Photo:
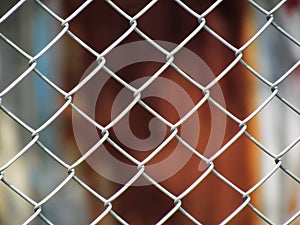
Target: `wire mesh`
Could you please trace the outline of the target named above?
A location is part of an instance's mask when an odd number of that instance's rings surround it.
[[[204,12],[198,12],[189,5],[188,1],[175,0],[174,2],[193,19],[198,21],[198,26],[179,43],[170,50],[165,48],[162,42],[154,40],[139,27],[139,22],[159,1],[150,1],[132,17],[115,2],[107,0],[106,4],[118,15],[128,21],[128,28],[111,44],[101,52],[96,51],[88,40],[82,40],[69,24],[86,10],[94,6],[92,0],[84,1],[66,17],[62,17],[58,3],[37,0],[31,1],[22,0],[17,2],[5,1],[1,3],[1,75],[0,95],[1,121],[1,154],[0,175],[2,195],[0,206],[3,210],[3,224],[7,224],[12,214],[6,211],[12,211],[23,216],[19,223],[55,224],[55,219],[48,215],[46,210],[52,199],[70,184],[77,191],[70,195],[69,199],[84,214],[84,206],[78,196],[82,192],[88,192],[103,205],[103,209],[93,221],[88,221],[89,224],[98,224],[109,215],[121,224],[131,224],[114,209],[114,203],[142,177],[159,191],[173,201],[175,205],[155,224],[164,224],[178,211],[194,224],[202,224],[201,219],[191,215],[184,205],[185,197],[204,182],[209,174],[214,174],[221,181],[240,196],[242,203],[219,224],[228,224],[247,206],[258,216],[260,223],[275,224],[288,224],[299,223],[300,211],[299,191],[300,183],[299,163],[300,159],[299,149],[300,133],[298,124],[300,111],[299,98],[299,54],[300,40],[296,33],[299,29],[299,21],[291,22],[279,13],[282,8],[297,5],[297,1],[258,2],[249,0],[246,6],[260,18],[254,21],[263,24],[239,47],[226,40],[207,24],[206,18],[222,5],[222,0],[213,2]],[[81,110],[74,100],[74,96],[95,76],[95,71],[89,71],[86,77],[68,92],[59,83],[59,77],[52,75],[58,73],[60,65],[55,60],[48,66],[46,59],[51,53],[51,48],[64,49],[61,40],[66,35],[92,56],[96,61],[96,72],[103,70],[116,80],[134,96],[131,102],[106,125],[99,124],[95,119]],[[169,128],[170,134],[152,153],[142,160],[131,155],[111,138],[110,129],[129,113],[137,103]],[[167,67],[175,68],[177,74],[195,85],[203,94],[203,98],[176,123],[172,123],[141,99],[148,89],[160,76]],[[180,136],[178,129],[207,101],[234,121],[241,128],[234,136],[209,157],[200,153]],[[202,85],[190,77],[176,63],[177,54],[203,29],[215,39],[235,54],[234,61],[206,85]],[[205,162],[205,172],[177,196],[147,172],[148,163],[158,155],[175,138],[194,155]],[[126,158],[136,168],[136,172],[125,180],[120,189],[107,197],[97,191],[76,172],[81,164],[90,157],[104,142],[108,143]],[[138,87],[125,81],[109,65],[109,54],[116,49],[131,33],[136,33],[152,48],[164,56],[164,64]],[[227,108],[212,97],[209,92],[240,63],[248,70],[259,85],[264,87],[260,102],[246,118],[239,118]],[[214,163],[217,159],[222,157],[241,136],[246,136],[264,156],[262,176],[248,190],[244,190],[215,168]],[[51,131],[53,125],[64,113],[70,109],[101,133],[101,137],[95,145],[71,162],[64,159],[59,152],[64,147],[48,144],[47,139],[60,139],[59,134]],[[281,42],[276,43],[274,36],[267,36],[261,48],[261,70],[256,70],[244,56],[249,48],[261,40],[269,29],[275,29],[277,36],[285,40],[286,46],[279,46]],[[27,172],[23,164],[34,164],[34,158],[42,156],[48,159],[37,167],[47,171],[54,180],[48,181],[35,171]],[[261,115],[262,134],[269,137],[265,142],[256,137],[248,128],[248,124]],[[19,34],[10,35],[11,25],[5,24],[17,17],[21,17],[21,30]],[[256,206],[251,197],[259,190],[263,190],[265,208]],[[279,222],[274,218],[282,213],[290,202],[294,202],[294,210],[281,216]],[[277,54],[285,54],[287,62],[277,61],[273,51],[278,48]],[[36,197],[30,189],[30,185],[46,194]],[[292,186],[282,189],[287,176],[291,180]],[[68,217],[66,207],[57,205],[62,209],[62,217]],[[26,21],[22,21],[21,8],[26,8]],[[31,41],[38,42],[34,51],[29,50]],[[283,124],[276,124],[277,118],[288,117]],[[276,139],[284,139],[285,146],[278,147]],[[7,198],[13,198],[12,193],[17,194],[16,203],[11,203]],[[44,27],[49,21],[59,28],[58,32],[51,26]],[[44,104],[52,105],[55,109],[46,110]],[[26,37],[21,43],[14,35]],[[294,192],[287,200],[287,192]],[[274,41],[275,45],[270,47],[270,40]],[[257,170],[258,165],[253,165],[253,170]],[[22,66],[17,67],[18,62],[23,62]],[[31,207],[23,209],[25,203]],[[37,31],[31,30],[30,26],[34,26]],[[272,108],[275,103],[281,106]],[[51,57],[61,60],[60,56]],[[42,11],[43,17],[37,16]],[[256,94],[250,93],[252,99]],[[293,115],[283,114],[287,111]],[[17,92],[19,85],[22,90]],[[14,142],[14,138],[21,139]],[[35,107],[33,101],[38,103]],[[272,131],[277,134],[272,136]]]

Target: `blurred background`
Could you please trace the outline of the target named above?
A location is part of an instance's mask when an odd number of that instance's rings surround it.
[[[27,1],[7,18],[2,17],[19,1],[1,0],[0,5],[0,95],[1,99],[0,118],[0,170],[2,175],[0,185],[0,224],[20,224],[28,219],[33,213],[33,205],[17,194],[15,187],[31,199],[38,201],[42,199],[60,184],[66,177],[66,170],[49,156],[41,147],[35,144],[7,168],[2,167],[27,145],[32,138],[28,129],[8,115],[14,115],[34,130],[47,121],[64,103],[64,97],[33,72],[32,72],[5,95],[4,90],[29,67],[29,61],[24,53],[15,49],[19,48],[31,56],[38,54],[62,29],[61,24],[44,10],[36,1]],[[247,61],[258,74],[252,76],[248,85],[253,92],[247,95],[248,103],[254,109],[265,101],[272,94],[270,85],[281,79],[294,65],[295,69],[278,85],[280,98],[275,98],[251,120],[251,135],[261,146],[252,145],[255,158],[249,160],[254,177],[253,186],[275,169],[274,156],[288,150],[281,158],[283,167],[277,170],[260,188],[255,201],[257,207],[263,215],[275,224],[282,224],[294,215],[299,217],[291,224],[300,224],[300,143],[300,69],[300,3],[296,0],[289,0],[273,14],[276,25],[285,30],[289,37],[284,35],[270,24],[245,51]],[[65,35],[38,59],[37,69],[50,80],[65,90],[69,90],[77,81],[78,77],[94,59]],[[101,204],[74,181],[71,181],[43,206],[43,213],[55,224],[89,224],[94,216],[93,208]],[[42,131],[39,140],[45,147],[68,163],[72,163],[80,157],[80,151],[74,151],[76,143],[68,136],[72,129],[70,119],[71,109],[67,109],[51,124]],[[245,3],[246,9],[243,30],[234,30],[243,39],[243,43],[266,24],[268,17],[262,9],[268,11],[281,2],[280,1],[257,1],[258,7],[251,1]],[[91,187],[101,186],[104,195],[108,196],[116,190],[109,181],[95,176],[95,173],[84,163],[77,171]],[[42,2],[50,9],[62,18],[66,17],[83,3],[83,1],[68,2],[47,0]],[[97,24],[84,24],[74,21],[73,31],[71,25],[70,30],[76,34],[92,33],[89,28],[96,30]],[[219,20],[213,17],[207,19],[207,23],[213,27]],[[93,41],[99,38],[81,39],[93,47],[97,46]],[[29,224],[47,224],[38,217]],[[100,224],[110,224],[113,216],[109,216]],[[267,222],[257,217],[255,224],[267,224]],[[134,1],[128,1],[128,7],[134,11]],[[102,10],[98,8],[91,10],[96,14]],[[112,19],[109,14],[106,10],[107,21]],[[211,5],[215,1],[208,1],[205,5]],[[178,22],[178,26],[186,26]],[[91,4],[89,8],[96,7]],[[210,51],[214,51],[213,45]],[[82,62],[83,57],[86,61]]]

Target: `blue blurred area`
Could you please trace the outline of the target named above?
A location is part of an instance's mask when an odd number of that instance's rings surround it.
[[[68,175],[58,164],[41,150],[38,146],[34,145],[19,159],[5,171],[7,180],[37,202],[41,201],[48,194]],[[3,98],[2,104],[17,116],[34,129],[38,128],[48,120],[61,106],[63,97],[58,95],[45,81],[32,72]],[[16,44],[31,56],[38,54],[60,31],[60,23],[55,20],[32,1],[27,1],[0,25],[0,32]],[[50,219],[55,218],[52,222],[56,224],[86,224],[86,218],[84,200],[80,189],[75,186],[68,186],[69,189],[63,190],[43,207],[45,215]],[[10,158],[23,148],[31,140],[30,133],[13,121],[0,110],[0,162],[0,167]],[[21,224],[34,212],[32,206],[0,183],[0,224]],[[17,52],[0,38],[0,92],[28,68],[28,60]],[[63,48],[59,42],[37,60],[37,69],[50,80],[59,83],[62,72],[60,64]],[[41,132],[39,140],[54,153],[61,152],[63,131],[59,123],[51,125]],[[17,2],[2,0],[0,4],[0,17],[12,7]],[[60,2],[47,1],[48,7],[60,13]],[[45,224],[38,217],[30,224]],[[1,140],[7,137],[6,142]],[[81,202],[83,204],[75,204]]]

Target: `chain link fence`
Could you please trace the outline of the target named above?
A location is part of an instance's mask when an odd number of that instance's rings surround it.
[[[138,183],[141,178],[174,203],[172,207],[157,220],[155,224],[167,224],[175,214],[180,213],[186,218],[187,224],[205,224],[205,218],[200,218],[186,208],[186,196],[198,188],[213,174],[219,181],[234,192],[242,200],[234,210],[219,221],[220,224],[230,224],[247,207],[257,219],[257,224],[300,224],[300,210],[300,116],[300,70],[300,21],[300,5],[298,1],[247,1],[247,7],[251,17],[244,32],[252,30],[242,46],[236,46],[213,29],[209,22],[209,16],[222,6],[222,0],[212,2],[210,6],[201,12],[190,6],[189,1],[176,0],[171,3],[176,5],[193,20],[198,22],[196,28],[186,35],[181,43],[174,44],[153,40],[139,25],[140,20],[159,4],[158,0],[149,1],[134,15],[130,15],[114,1],[104,1],[113,12],[127,21],[128,27],[114,42],[101,51],[94,50],[92,42],[80,38],[70,24],[85,11],[93,7],[93,1],[76,2],[77,6],[65,17],[62,8],[62,2],[54,1],[0,1],[0,22],[0,118],[1,122],[0,131],[0,224],[133,224],[113,206],[132,186],[139,185],[143,188],[144,183]],[[111,130],[119,124],[137,104],[169,129],[168,135],[161,137],[159,145],[141,160],[130,153],[111,136]],[[231,51],[235,56],[228,66],[206,84],[191,76],[176,60],[187,44],[203,31],[207,32],[212,38]],[[177,75],[194,86],[204,96],[176,121],[172,122],[141,98],[158,81],[164,86],[158,86],[156,90],[167,88],[160,77],[168,67],[172,67]],[[203,162],[201,175],[190,184],[185,184],[185,190],[176,195],[154,174],[148,173],[149,162],[156,159],[173,140],[177,140],[190,154]],[[224,116],[230,118],[239,128],[232,137],[220,145],[216,151],[209,154],[199,151],[180,132],[183,126],[208,102]],[[119,83],[133,98],[128,102],[121,98],[123,102],[111,120],[105,125],[98,122],[93,116],[82,109],[82,101],[76,99],[78,93],[92,82],[98,71],[103,71]],[[140,58],[152,51],[163,56],[159,61],[162,65],[150,76],[135,83],[129,82],[118,73],[118,67],[113,68],[111,53],[120,54],[121,43],[132,33],[136,34],[144,41],[139,47],[147,45],[141,52]],[[81,165],[94,157],[99,147],[106,143],[125,158],[135,171],[125,171],[126,177],[115,176],[112,180],[120,184],[119,189],[102,193],[86,179],[92,174],[81,172]],[[228,77],[237,65],[241,65],[250,73],[257,93],[247,93],[249,97],[249,104],[255,100],[254,106],[247,117],[241,119],[222,102],[222,97],[216,99],[212,93],[222,80]],[[234,182],[215,166],[217,160],[223,157],[241,137],[247,137],[259,159],[249,159],[251,169],[256,176],[255,182],[247,189],[242,188],[239,183]],[[79,82],[68,91],[62,86],[65,51],[72,51],[65,48],[64,37],[70,39],[96,61]],[[95,143],[82,153],[68,149],[63,133],[69,132],[62,122],[68,115],[71,110],[73,114],[73,125],[78,120],[82,120],[98,132],[99,137],[94,139]],[[98,215],[91,220],[87,216],[91,203],[84,197],[86,193],[90,194],[96,203],[102,205],[97,211]],[[112,161],[101,162],[108,171],[104,176],[109,179],[111,173],[120,174],[124,171],[114,171]],[[91,138],[88,131],[79,130],[77,134],[85,139]],[[255,55],[260,59],[255,63],[247,59],[247,54]],[[254,195],[260,195],[260,203],[252,200]],[[76,54],[69,53],[69,57],[74,57],[74,68],[76,68]],[[102,189],[111,188],[101,181]],[[148,62],[154,59],[145,56]],[[141,59],[136,59],[131,63],[137,63]],[[230,104],[230,100],[226,99],[226,105]],[[125,58],[133,57],[125,54]]]

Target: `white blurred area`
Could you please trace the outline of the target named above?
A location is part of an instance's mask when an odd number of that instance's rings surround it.
[[[294,43],[274,28],[265,31],[258,43],[258,66],[259,70],[269,82],[276,82],[289,68],[300,60],[300,6],[299,1],[292,1],[282,7],[274,14],[275,22],[283,28],[298,41],[298,45]],[[285,98],[298,109],[298,113],[292,110],[279,100],[272,101],[259,115],[261,132],[261,139],[264,146],[271,152],[276,155],[280,153],[292,143],[300,139],[300,119],[299,115],[300,105],[300,66],[284,81],[279,86],[279,95]],[[294,180],[285,173],[279,170],[273,175],[271,179],[262,186],[262,194],[263,212],[270,220],[276,224],[282,224],[288,220],[291,216],[299,212],[300,208],[300,188],[299,184],[300,170],[300,143],[298,143],[282,158],[284,167],[294,173],[298,178],[298,182]],[[270,157],[262,157],[261,162],[262,174],[265,175],[275,167],[274,160],[270,160]],[[270,88],[266,88],[266,85],[261,84],[258,91],[260,97],[259,102],[264,101],[271,93]],[[259,12],[256,12],[257,20],[257,24],[264,24],[266,21],[266,16]],[[280,1],[264,1],[263,6],[268,10],[275,6],[275,3]],[[299,218],[295,222],[299,225]]]

